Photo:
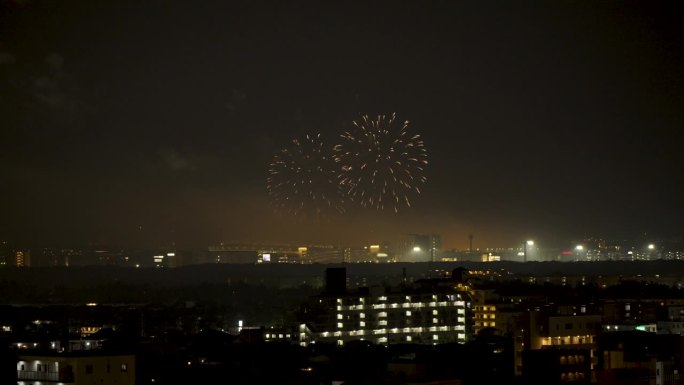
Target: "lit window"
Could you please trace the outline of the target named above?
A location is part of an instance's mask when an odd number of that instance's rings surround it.
[[[387,313],[385,312],[380,312],[379,314],[378,312],[378,316],[379,318],[383,318],[387,317]]]
[[[438,319],[437,318],[433,318],[432,321],[432,323],[438,323]]]
[[[386,326],[387,325],[387,321],[385,320],[380,320],[379,322],[378,320],[378,325],[382,326]]]
[[[359,327],[365,327],[365,325],[366,325],[364,321],[360,321],[359,325],[361,326]]]
[[[359,316],[359,318],[364,319],[365,317],[365,313],[360,313]]]
[[[438,340],[439,339],[438,335],[434,334],[432,337],[433,340]]]
[[[411,342],[412,340],[412,336],[406,336],[406,340],[407,342]]]
[[[337,314],[337,318],[338,320],[342,320],[343,319],[343,315],[341,314]]]
[[[412,315],[411,311],[406,311],[406,316],[411,316]]]
[[[438,315],[438,310],[433,310],[432,313],[434,315]]]
[[[127,372],[127,365],[126,363],[122,363],[121,366],[121,372]]]
[[[337,326],[338,328],[342,328],[343,327],[343,323],[339,322],[338,321]]]

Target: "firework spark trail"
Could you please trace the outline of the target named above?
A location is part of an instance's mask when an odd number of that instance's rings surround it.
[[[411,207],[410,196],[421,193],[418,185],[427,182],[423,172],[428,163],[426,147],[419,134],[409,134],[408,121],[396,125],[396,113],[390,116],[380,115],[374,120],[365,115],[353,123],[355,130],[341,134],[342,142],[334,147],[335,161],[340,164],[339,182],[350,200],[358,202],[364,207],[373,207],[383,211],[387,202],[397,213],[403,201],[407,207]]]
[[[274,155],[269,167],[267,181],[267,188],[272,204],[277,212],[306,216],[325,216],[330,213],[339,212],[344,212],[343,191],[337,180],[338,170],[330,151],[321,140],[320,133],[316,135],[306,135],[300,138],[293,139],[290,145]]]

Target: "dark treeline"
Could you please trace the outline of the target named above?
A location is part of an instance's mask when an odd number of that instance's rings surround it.
[[[437,270],[450,271],[458,267],[464,267],[470,270],[497,270],[518,275],[551,276],[605,275],[632,276],[684,276],[684,261],[674,260],[652,261],[550,262],[531,262],[523,263],[506,261],[492,263],[470,262],[433,262],[411,263],[371,264],[222,264],[196,265],[167,269],[141,268],[106,266],[67,267],[0,268],[0,281],[19,281],[38,286],[54,286],[61,285],[77,287],[112,282],[131,284],[170,285],[212,283],[236,284],[242,283],[281,287],[290,287],[304,285],[319,287],[323,285],[323,275],[326,268],[344,266],[349,277],[360,276],[366,277],[368,284],[394,284],[401,281],[404,269],[411,280],[435,276],[430,273]]]
[[[318,291],[307,285],[282,289],[261,285],[238,284],[234,285],[205,283],[193,285],[159,286],[147,284],[130,284],[106,282],[96,285],[74,287],[65,285],[50,287],[43,286],[39,287],[17,281],[0,281],[0,302],[8,306],[15,305],[13,310],[5,310],[2,317],[11,322],[33,306],[21,306],[32,304],[45,313],[41,315],[38,309],[32,319],[51,318],[63,312],[82,313],[78,308],[88,303],[119,305],[125,304],[139,306],[179,309],[187,308],[196,313],[206,308],[208,314],[224,314],[229,317],[223,325],[236,323],[239,318],[254,324],[281,324],[297,308],[302,301]],[[85,307],[88,315],[96,315],[98,309],[103,306]],[[64,306],[60,311],[58,306]]]

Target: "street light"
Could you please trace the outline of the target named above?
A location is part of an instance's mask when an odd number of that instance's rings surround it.
[[[527,248],[528,246],[532,246],[534,245],[534,241],[532,240],[527,240],[524,244],[523,242],[524,250],[523,254],[524,260],[523,262],[527,262]]]
[[[655,244],[651,243],[647,245],[647,250],[648,248],[646,255],[647,260],[651,260],[652,257],[653,259],[655,252],[654,253],[655,248]]]

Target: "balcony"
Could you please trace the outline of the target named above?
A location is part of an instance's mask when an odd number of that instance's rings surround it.
[[[69,373],[47,372],[31,371],[21,370],[17,370],[17,379],[21,381],[29,380],[32,381],[56,382],[69,383],[74,383],[74,378],[73,374]]]

